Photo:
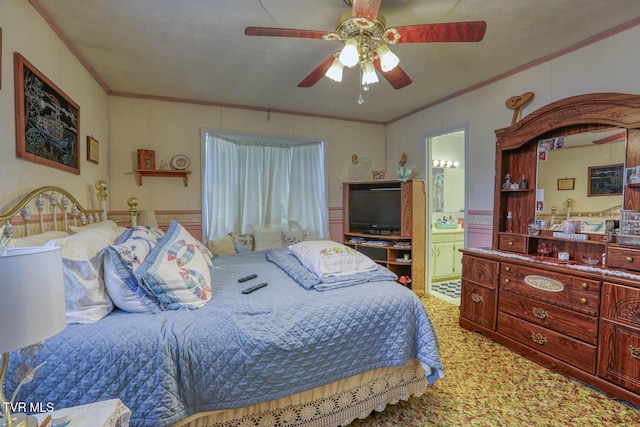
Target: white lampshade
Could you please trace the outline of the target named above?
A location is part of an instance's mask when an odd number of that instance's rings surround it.
[[[369,62],[369,63],[364,64],[362,78],[362,85],[366,85],[378,82],[378,78],[373,63]]]
[[[357,50],[358,43],[355,38],[351,38],[346,41],[344,46],[339,55],[339,60],[344,66],[351,67],[355,66],[359,60],[358,48]]]
[[[380,66],[382,71],[386,72],[390,71],[398,65],[400,61],[398,57],[389,49],[387,45],[381,44],[376,50],[380,60]]]
[[[8,249],[6,255],[0,256],[0,354],[32,345],[51,337],[64,329],[66,325],[65,300],[61,249],[57,247],[39,247],[37,248],[22,248]]]
[[[341,82],[342,81],[343,73],[343,65],[338,58],[335,58],[331,66],[327,71],[325,74],[326,76],[327,77],[337,82]]]
[[[142,211],[138,212],[137,221],[137,225],[150,227],[153,228],[158,228],[158,224],[155,212],[151,210],[147,211]]]

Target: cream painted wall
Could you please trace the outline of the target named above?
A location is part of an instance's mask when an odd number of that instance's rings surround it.
[[[112,186],[112,209],[125,211],[127,197],[136,196],[140,202],[139,209],[170,210],[201,210],[201,133],[203,129],[221,132],[288,136],[315,137],[326,141],[329,206],[342,206],[342,182],[347,180],[352,154],[369,158],[374,169],[383,169],[385,164],[385,126],[318,118],[218,107],[120,97],[111,97],[109,101],[110,168],[110,179]],[[182,179],[158,177],[145,177],[142,186],[138,186],[132,169],[136,166],[136,151],[139,147],[155,151],[157,167],[162,159],[168,162],[175,154],[186,154],[191,160],[189,186],[185,188]]]
[[[493,207],[493,194],[495,167],[495,129],[510,126],[512,111],[505,108],[505,102],[509,97],[530,91],[535,93],[535,98],[522,112],[523,117],[548,103],[571,96],[587,93],[608,92],[640,93],[638,78],[640,74],[640,61],[632,53],[637,51],[637,46],[640,42],[640,27],[635,27],[563,56],[513,75],[410,116],[387,126],[387,169],[392,168],[402,152],[406,152],[411,162],[415,162],[419,168],[420,178],[425,178],[425,164],[418,159],[425,159],[425,136],[464,123],[468,123],[468,151],[467,155],[469,211],[491,211]],[[478,240],[471,238],[475,245],[490,245],[490,236],[484,230]],[[467,233],[473,233],[473,223],[468,221]],[[483,227],[490,223],[490,219],[480,218]]]
[[[0,210],[3,210],[28,192],[39,186],[56,185],[71,191],[83,206],[98,208],[94,185],[97,180],[108,180],[108,161],[109,143],[107,123],[107,95],[36,11],[27,1],[0,1],[0,26],[2,30],[2,86],[0,90],[0,157],[2,161],[0,169],[0,181],[2,185],[2,197],[0,201]],[[15,140],[13,51],[22,55],[80,106],[80,176],[21,159],[16,157]],[[98,165],[86,161],[86,135],[93,135],[100,143],[100,161]]]

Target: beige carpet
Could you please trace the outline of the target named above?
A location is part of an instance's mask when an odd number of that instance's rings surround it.
[[[383,413],[372,413],[368,418],[353,422],[350,427],[373,426],[599,426],[640,426],[640,410],[609,398],[591,388],[552,372],[522,357],[479,334],[458,327],[459,308],[433,297],[425,297],[422,301],[433,320],[440,343],[440,353],[445,369],[445,378],[437,381],[423,396],[388,406]]]

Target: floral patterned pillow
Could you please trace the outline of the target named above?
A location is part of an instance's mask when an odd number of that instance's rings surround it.
[[[324,278],[332,276],[341,276],[376,270],[379,266],[375,262],[366,256],[352,248],[334,241],[326,240],[318,240],[314,241],[302,242],[289,246],[289,248],[304,266],[319,277]]]
[[[250,234],[242,234],[231,232],[229,235],[233,241],[235,250],[238,253],[242,253],[251,252],[254,247],[254,237]]]

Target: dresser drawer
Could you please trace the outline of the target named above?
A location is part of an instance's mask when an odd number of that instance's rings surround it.
[[[528,239],[524,236],[520,235],[504,234],[499,234],[499,249],[503,251],[513,252],[527,254],[527,245]]]
[[[640,289],[607,282],[604,282],[603,286],[601,318],[624,324],[632,327],[640,328]]]
[[[561,306],[593,316],[597,315],[599,311],[600,281],[577,276],[573,276],[507,263],[501,263],[500,267],[499,284],[501,290],[521,295],[525,295],[531,298],[552,304]]]
[[[498,316],[498,325],[497,329],[499,333],[515,340],[532,348],[556,358],[576,367],[592,374],[596,373],[596,347],[562,334],[525,321],[499,311]]]
[[[559,332],[594,345],[597,344],[598,321],[596,317],[580,313],[567,309],[506,292],[502,292],[499,297],[499,310],[511,315],[546,328]]]
[[[599,347],[598,366],[598,376],[632,391],[636,393],[640,393],[640,329],[630,328],[626,326],[614,323],[607,320],[601,320],[601,338]]]
[[[607,250],[606,266],[612,268],[619,268],[637,271],[640,271],[640,250],[625,247],[609,246]]]
[[[485,286],[494,289],[496,288],[498,276],[498,262],[471,256],[464,254],[462,260],[462,275],[463,279],[484,285]]]
[[[468,281],[463,278],[462,281],[461,296],[460,315],[478,325],[495,331],[496,295],[496,290]]]

